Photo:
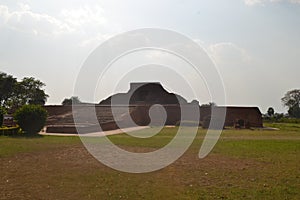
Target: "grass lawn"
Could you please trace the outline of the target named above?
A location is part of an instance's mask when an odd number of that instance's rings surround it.
[[[212,152],[204,159],[198,159],[199,148],[207,131],[199,129],[196,139],[186,153],[178,160],[169,166],[159,171],[143,174],[132,174],[120,172],[109,168],[95,160],[85,149],[78,137],[59,137],[49,136],[30,138],[0,136],[0,199],[273,199],[300,199],[300,124],[266,124],[266,126],[280,128],[280,131],[253,130],[225,130]],[[141,139],[133,138],[125,134],[110,136],[111,141],[123,148],[135,152],[152,151],[165,145],[171,140],[178,128],[164,128],[159,134],[149,139]],[[146,129],[138,132],[144,134],[152,130]]]

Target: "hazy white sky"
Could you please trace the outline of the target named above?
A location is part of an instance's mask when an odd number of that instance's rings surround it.
[[[281,104],[280,99],[289,89],[300,88],[300,0],[232,0],[228,1],[206,0],[153,0],[149,1],[129,0],[120,1],[112,0],[97,1],[93,0],[45,0],[41,1],[35,0],[14,1],[8,0],[0,0],[0,70],[20,78],[27,76],[33,76],[46,83],[46,93],[50,94],[47,104],[60,104],[64,98],[72,95],[75,80],[81,66],[91,51],[105,40],[116,34],[139,28],[150,27],[170,29],[182,33],[195,40],[205,48],[219,69],[224,82],[227,96],[227,104],[232,105],[259,106],[264,114],[270,105],[278,112],[286,111]]]

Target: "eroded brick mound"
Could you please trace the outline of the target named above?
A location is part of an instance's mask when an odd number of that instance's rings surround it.
[[[124,119],[128,119],[129,114],[135,107],[129,107],[122,106],[114,107],[113,113],[110,106],[86,105],[79,105],[72,109],[72,106],[45,106],[45,108],[48,112],[48,118],[46,124],[47,128],[46,129],[47,132],[56,133],[77,133],[76,129],[73,114],[79,116],[76,121],[77,128],[79,128],[85,132],[98,132],[100,123],[102,130],[113,130],[119,128],[115,121],[124,121]],[[96,113],[96,122],[94,117]],[[127,125],[123,123],[124,126]]]
[[[222,117],[222,113],[226,112],[225,119],[225,126],[229,126],[246,128],[255,127],[262,127],[262,117],[261,113],[257,107],[235,107],[217,106],[211,107],[201,106],[200,108],[198,101],[189,102],[179,95],[166,91],[160,83],[130,83],[130,90],[126,93],[121,93],[113,95],[102,101],[98,105],[86,104],[77,105],[72,111],[72,106],[45,106],[49,115],[47,122],[47,126],[55,126],[67,130],[75,130],[75,125],[73,115],[80,113],[80,118],[76,122],[77,125],[81,126],[88,131],[95,130],[90,127],[94,127],[100,123],[106,130],[110,130],[120,128],[115,122],[120,122],[123,128],[130,127],[138,125],[143,126],[147,125],[151,122],[149,112],[151,106],[158,104],[162,105],[166,114],[166,118],[165,125],[175,125],[182,121],[191,121],[196,122],[193,124],[203,124],[203,122],[208,121],[209,122],[211,115],[215,115],[214,119]],[[182,120],[181,111],[182,106],[188,114]],[[199,119],[189,118],[189,116],[195,116],[195,111],[199,113]],[[95,120],[91,113],[96,113],[97,120]],[[112,107],[114,110],[114,117],[112,113]],[[152,122],[157,120],[153,117]],[[161,115],[157,115],[158,119]],[[212,109],[215,111],[212,113]]]
[[[131,83],[130,86],[130,90],[126,93],[121,93],[113,95],[104,100],[100,102],[100,105],[146,105],[161,104],[165,105],[172,104],[170,105],[186,104],[188,103],[184,98],[179,95],[172,93],[170,93],[164,89],[160,83]]]
[[[113,116],[112,111],[110,106],[101,106],[87,105],[89,106],[84,105],[80,106],[81,105],[77,106],[76,105],[76,109],[72,110],[72,106],[45,106],[46,111],[47,109],[48,114],[47,125],[59,125],[74,124],[73,113],[74,112],[80,113],[80,117],[82,117],[82,122],[80,123],[95,123],[91,118],[91,112],[92,112],[96,111],[96,115],[99,122],[102,123],[118,120],[122,120],[122,119],[126,113],[130,112],[133,108],[129,108],[124,106],[119,106],[115,108],[114,109],[115,116]]]

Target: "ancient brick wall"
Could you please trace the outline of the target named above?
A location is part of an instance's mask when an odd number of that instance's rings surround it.
[[[198,103],[189,103],[182,97],[176,94],[170,93],[165,90],[160,83],[132,83],[130,90],[126,93],[116,94],[102,101],[99,105],[83,104],[76,106],[76,113],[82,113],[80,124],[91,127],[99,123],[107,127],[104,129],[112,129],[119,128],[114,121],[122,122],[122,128],[133,126],[136,125],[131,123],[131,119],[137,124],[142,126],[150,124],[149,110],[154,104],[159,104],[163,106],[167,115],[165,125],[174,125],[181,121],[198,121],[202,122],[211,117],[211,107],[199,107]],[[237,122],[242,123],[244,127],[263,127],[261,113],[257,107],[213,107],[215,113],[217,113],[216,117],[218,118],[218,114],[226,109],[225,126],[235,126]],[[47,125],[68,125],[67,128],[71,130],[71,125],[74,125],[72,106],[45,106],[48,112],[49,116],[47,121]],[[187,112],[187,116],[183,119],[181,119],[182,114],[180,105]],[[194,116],[196,111],[200,111],[199,119],[194,119],[188,116]],[[96,111],[96,122],[90,114]],[[111,106],[115,111],[115,116],[112,115]],[[157,118],[161,117],[158,113]]]

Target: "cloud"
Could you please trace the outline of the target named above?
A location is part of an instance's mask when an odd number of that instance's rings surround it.
[[[19,31],[28,33],[32,33],[35,35],[55,36],[64,33],[68,33],[72,31],[72,28],[68,24],[63,22],[64,21],[59,20],[52,16],[45,14],[37,13],[30,11],[30,6],[22,4],[19,4],[20,10],[14,11],[10,11],[8,7],[4,5],[0,5],[0,22],[2,26],[6,26],[10,28]]]
[[[68,24],[73,27],[81,28],[91,26],[89,25],[97,26],[101,26],[107,23],[107,19],[104,16],[104,11],[101,7],[97,6],[96,6],[92,8],[88,6],[84,6],[76,9],[63,9],[61,12],[61,16],[67,24]]]
[[[245,64],[251,62],[252,58],[251,57],[246,50],[242,48],[237,46],[236,44],[229,42],[223,42],[221,43],[213,44],[208,47],[207,52],[213,60],[214,60],[216,64],[221,65],[228,65],[226,64],[233,65],[238,65]]]
[[[8,7],[1,5],[0,6],[0,24],[1,26],[5,23],[9,16],[9,14]]]
[[[273,3],[284,2],[296,4],[300,4],[300,0],[244,0],[245,4],[249,6],[260,5],[265,5],[267,3]]]
[[[249,6],[258,5],[256,4],[261,4],[266,0],[244,0],[245,4]]]
[[[63,9],[60,14],[60,16],[63,20],[66,23],[75,30],[79,34],[83,35],[83,39],[79,45],[82,46],[94,46],[100,42],[105,40],[109,38],[113,33],[120,32],[121,30],[120,26],[115,23],[109,23],[107,18],[105,16],[105,11],[99,6],[89,7],[91,6],[84,6],[74,9]]]
[[[19,8],[15,10],[10,10],[8,6],[4,5],[0,5],[0,26],[13,30],[25,33],[33,34],[35,36],[44,36],[54,38],[62,36],[72,37],[77,40],[79,46],[93,46],[106,39],[116,32],[120,32],[120,27],[114,23],[108,22],[103,9],[99,6],[82,6],[72,9],[62,9],[57,16],[50,15],[46,13],[33,12],[28,4],[18,4]]]

